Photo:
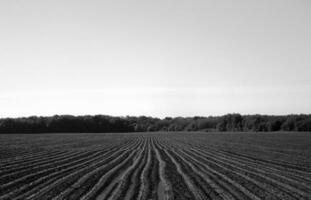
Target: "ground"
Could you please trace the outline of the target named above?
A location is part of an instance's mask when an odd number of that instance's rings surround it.
[[[268,199],[311,199],[311,133],[203,133],[190,132],[168,133],[161,132],[157,133],[65,134],[24,134],[0,135],[0,199],[126,199]]]

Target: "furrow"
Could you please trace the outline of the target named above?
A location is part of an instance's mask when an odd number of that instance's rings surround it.
[[[100,155],[96,157],[79,164],[70,166],[70,167],[64,169],[48,175],[44,177],[38,179],[34,182],[21,188],[19,188],[19,192],[21,192],[27,190],[27,192],[21,195],[24,199],[26,196],[30,196],[34,198],[36,196],[46,193],[59,184],[61,184],[69,178],[74,176],[74,175],[78,176],[78,174],[82,174],[82,172],[85,172],[92,169],[93,165],[94,165],[98,166],[97,162],[101,163],[106,160],[104,159],[107,154],[115,155],[116,154],[112,152],[117,152],[118,150],[111,149],[113,150]],[[108,157],[111,158],[111,156]]]
[[[139,157],[135,159],[133,165],[129,167],[119,179],[119,184],[115,191],[110,198],[106,198],[111,200],[122,199],[136,199],[135,196],[138,191],[134,189],[138,189],[139,183],[139,175],[141,171],[144,164],[145,164],[146,160],[147,150],[146,152],[147,141],[143,141],[145,142],[144,147],[140,150]]]
[[[97,175],[99,178],[96,182],[89,191],[80,198],[81,200],[92,199],[101,198],[100,194],[107,195],[105,192],[109,190],[113,189],[113,184],[112,187],[108,189],[107,186],[117,177],[118,173],[119,172],[125,169],[130,165],[133,160],[133,158],[138,152],[137,148],[136,150],[132,151],[126,158],[122,160],[117,163],[110,163],[109,168]],[[139,146],[141,146],[142,145],[141,140]]]
[[[145,144],[145,142],[141,140],[142,144],[139,148],[137,148],[135,153],[134,153],[132,158],[126,163],[126,165],[120,167],[119,170],[116,170],[112,172],[112,176],[107,178],[111,180],[106,187],[102,187],[95,199],[99,200],[106,199],[110,199],[114,197],[116,194],[117,196],[120,189],[121,189],[120,186],[123,187],[123,180],[126,180],[133,171],[135,166],[138,164],[138,159],[139,161],[142,157],[143,153],[142,149],[144,148]],[[117,184],[117,187],[114,187],[115,184]],[[127,189],[128,185],[127,186],[123,189]]]
[[[147,161],[142,172],[140,177],[141,183],[137,200],[143,200],[147,199],[148,192],[149,194],[150,192],[150,183],[151,179],[147,179],[149,178],[148,174],[149,175],[151,171],[151,150],[150,143],[150,139],[149,137],[148,144],[148,148]]]
[[[9,173],[1,177],[0,178],[0,184],[4,185],[14,180],[17,180],[32,173],[40,172],[41,171],[55,168],[55,167],[63,165],[61,164],[66,164],[75,161],[79,160],[79,159],[87,157],[97,153],[98,152],[89,151],[91,152],[87,152],[83,153],[77,152],[72,154],[66,155],[63,157],[56,159],[58,160],[51,159],[51,161],[45,164],[41,165],[34,166],[34,167],[30,166],[25,169],[18,171],[12,172],[14,173]]]
[[[304,172],[299,171],[291,169],[285,168],[279,165],[273,165],[269,164],[259,161],[254,161],[254,159],[246,158],[247,157],[242,157],[237,154],[220,151],[215,150],[214,152],[217,152],[221,154],[225,157],[230,159],[231,158],[239,162],[245,162],[249,165],[251,165],[255,167],[255,168],[266,169],[274,172],[280,176],[280,174],[286,174],[286,176],[288,176],[294,181],[296,180],[297,182],[295,183],[298,183],[302,181],[307,182],[311,182],[311,174]]]
[[[198,159],[196,156],[192,155],[188,152],[183,149],[183,150],[180,151],[183,153],[184,157],[186,157],[198,166],[200,166],[201,170],[210,177],[216,182],[224,189],[226,190],[237,199],[252,199],[259,200],[260,198],[252,193],[239,183],[227,176],[227,174],[224,174],[212,168],[207,164],[203,162],[202,163],[202,159]]]
[[[130,147],[116,149],[112,151],[108,152],[104,155],[97,161],[92,162],[86,167],[79,170],[75,170],[71,173],[65,177],[55,183],[53,187],[48,187],[45,191],[41,191],[41,196],[49,197],[53,197],[54,191],[57,191],[58,196],[54,197],[56,199],[65,199],[69,195],[75,194],[79,194],[85,190],[90,186],[90,182],[87,180],[92,180],[92,175],[93,175],[100,170],[106,167],[109,163],[113,163],[124,158],[129,154],[126,153],[132,149],[138,143],[133,143],[135,144],[128,146]]]
[[[155,145],[155,138],[153,138],[152,142],[152,146],[156,156],[157,161],[158,159],[159,165],[159,172],[158,170],[160,180],[157,189],[157,199],[164,200],[171,200],[174,198],[173,193],[172,185],[166,177],[166,171],[165,173],[166,165],[167,165],[165,161],[162,158],[158,150]]]
[[[47,169],[43,169],[39,171],[33,173],[27,174],[24,176],[20,178],[14,180],[5,184],[1,185],[0,188],[2,192],[0,195],[1,195],[6,192],[15,188],[21,187],[23,184],[31,182],[39,178],[40,177],[42,177],[54,172],[58,171],[65,168],[77,163],[77,164],[84,161],[97,156],[100,155],[100,152],[98,152],[94,154],[94,155],[86,157],[83,157],[77,160],[73,160],[72,162],[67,163],[63,163],[60,165],[53,167],[51,167]]]
[[[158,151],[161,157],[165,162],[166,163],[165,168],[165,176],[166,176],[173,186],[172,188],[173,198],[176,199],[184,200],[189,199],[195,199],[195,197],[191,191],[188,187],[182,175],[181,175],[177,172],[179,171],[175,165],[171,160],[168,155],[162,147],[158,144],[156,144],[157,148]],[[156,143],[160,143],[158,140]]]
[[[198,174],[197,178],[198,182],[198,185],[202,187],[207,195],[212,199],[216,199],[231,200],[236,199],[232,195],[219,185],[210,177],[205,174],[201,169],[201,168],[192,163],[193,162],[188,160],[177,150],[175,150],[177,156],[185,162],[183,163],[187,163],[191,169],[188,170],[194,174]]]
[[[212,179],[203,173],[201,169],[192,164],[193,162],[188,160],[183,156],[182,155],[178,149],[180,149],[172,146],[170,146],[170,150],[166,150],[171,152],[171,156],[175,157],[176,160],[180,160],[179,162],[182,167],[186,169],[184,170],[190,173],[185,173],[193,177],[193,179],[197,187],[199,187],[203,192],[205,196],[205,199],[218,199],[231,200],[235,198],[229,193],[225,192],[225,190],[223,190],[221,186],[217,185]]]
[[[39,158],[28,163],[20,163],[15,166],[10,166],[6,167],[8,168],[7,170],[3,170],[3,173],[8,174],[8,173],[20,170],[32,168],[36,167],[39,165],[49,164],[60,159],[63,159],[67,157],[71,157],[76,154],[81,154],[89,152],[93,152],[95,153],[97,151],[106,149],[111,148],[116,145],[109,145],[101,147],[93,148],[90,150],[83,150],[73,151],[63,152],[59,154],[51,156],[46,156],[43,158]]]
[[[209,161],[215,163],[213,164],[219,165],[219,164],[223,167],[221,168],[226,168],[227,170],[232,171],[232,174],[236,174],[255,184],[258,188],[269,191],[272,194],[280,194],[279,198],[288,198],[293,197],[298,199],[303,198],[307,196],[307,194],[283,182],[280,182],[267,176],[264,171],[259,172],[261,173],[255,172],[261,169],[250,169],[249,170],[247,166],[242,166],[238,163],[232,163],[232,161],[228,160],[223,161],[217,157],[213,155],[207,156],[209,154],[205,152],[200,154],[200,150],[195,150],[195,154],[199,156],[200,155],[206,157]],[[260,193],[262,192],[257,192]]]
[[[193,141],[192,146],[193,147],[197,147],[195,148],[204,150],[203,149],[207,151],[212,151],[214,155],[215,154],[221,155],[221,157],[225,157],[229,159],[230,160],[235,160],[238,162],[246,162],[248,166],[254,166],[257,170],[258,168],[262,169],[264,168],[268,170],[272,170],[275,172],[274,174],[289,180],[289,176],[290,177],[292,181],[299,185],[299,183],[304,182],[311,182],[311,177],[308,172],[304,172],[294,169],[290,169],[286,167],[265,162],[257,160],[254,158],[246,157],[231,151],[232,152],[228,152],[224,150],[218,150],[223,148],[219,147],[216,147],[212,148],[208,147],[205,145],[199,145],[194,142]],[[188,146],[188,144],[184,142],[181,142],[184,144]],[[286,176],[282,176],[281,174],[285,175]]]
[[[168,150],[164,150],[165,154],[168,155],[168,156],[174,164],[177,169],[177,171],[183,178],[185,183],[194,197],[199,200],[207,199],[208,197],[208,195],[204,194],[202,188],[195,186],[198,184],[191,178],[190,177],[190,173],[188,177],[188,173],[184,171],[185,166],[184,168],[182,165],[184,164],[178,164],[184,161],[178,159],[170,154],[172,154],[172,152]]]
[[[278,199],[277,195],[281,195],[284,196],[284,194],[282,193],[273,193],[271,189],[267,190],[265,183],[261,182],[259,182],[256,180],[234,169],[230,168],[227,166],[217,162],[213,162],[213,161],[210,157],[209,159],[204,157],[204,155],[200,155],[199,153],[195,152],[193,153],[188,151],[188,153],[192,156],[203,161],[207,165],[220,173],[224,174],[226,176],[231,179],[235,182],[244,187],[253,194],[261,198],[268,199],[266,198],[274,199]],[[287,199],[288,198],[291,199],[292,197],[285,195]],[[187,152],[187,150],[184,151]]]
[[[151,199],[155,200],[159,199],[160,200],[165,199],[164,189],[163,185],[165,184],[161,183],[160,176],[160,165],[156,155],[155,149],[153,149],[152,140],[150,142],[151,151],[150,168],[150,172],[149,170],[146,174],[149,185],[148,183],[147,198],[145,199],[149,200]]]
[[[34,156],[30,158],[32,159],[27,159],[25,156],[24,160],[22,156],[18,161],[10,163],[3,163],[1,160],[2,165],[0,168],[1,171],[0,171],[2,175],[2,172],[6,172],[6,170],[10,170],[15,167],[19,167],[21,166],[23,167],[29,165],[35,164],[36,162],[47,161],[48,161],[50,157],[52,158],[56,157],[61,156],[64,154],[65,154],[69,153],[65,151],[63,152],[45,152],[40,154],[40,156]]]

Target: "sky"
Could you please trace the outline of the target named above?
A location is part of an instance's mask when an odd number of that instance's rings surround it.
[[[198,116],[221,115],[228,113],[281,115],[295,113],[311,113],[311,2],[307,0],[138,0],[26,0],[0,0],[0,117],[15,117],[36,115],[47,116],[58,114],[82,115],[87,114],[104,114],[116,116],[141,115],[158,117],[173,116]]]

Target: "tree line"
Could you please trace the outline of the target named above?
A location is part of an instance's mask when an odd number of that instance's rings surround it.
[[[83,116],[61,115],[57,115],[49,117],[37,117],[37,116],[17,118],[4,118],[0,119],[0,133],[84,133],[131,132],[171,131],[242,131],[246,132],[271,131],[311,131],[311,115],[302,114],[298,115],[285,115],[281,116],[259,115],[242,115],[233,113],[222,116],[199,117],[201,116],[191,117],[167,117],[163,119],[143,116],[137,117],[130,116],[122,117],[116,117],[104,115],[96,115],[92,116],[88,115]]]

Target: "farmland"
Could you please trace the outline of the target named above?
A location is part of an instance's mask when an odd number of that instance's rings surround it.
[[[46,199],[81,199],[85,200],[92,199],[196,199],[200,200],[211,199],[311,199],[311,134],[298,132],[286,133],[195,133],[191,132],[169,133],[158,133],[126,133],[96,134],[22,134],[0,135],[0,199],[29,199],[33,200]]]

